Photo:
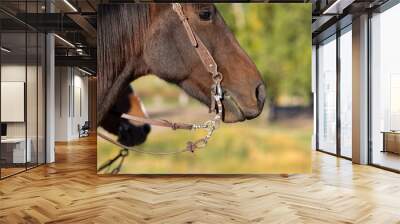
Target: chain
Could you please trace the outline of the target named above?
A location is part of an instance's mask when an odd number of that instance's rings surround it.
[[[214,83],[211,87],[211,97],[210,112],[215,112],[215,117],[211,120],[206,121],[203,125],[196,125],[194,124],[192,129],[196,130],[197,129],[206,129],[208,132],[206,136],[199,141],[197,142],[202,142],[196,147],[199,148],[203,148],[207,145],[208,141],[212,136],[215,130],[218,129],[221,121],[223,108],[222,105],[223,93],[221,85],[221,82],[223,77],[221,73],[217,72],[217,73],[213,74],[212,78]]]
[[[125,159],[128,155],[129,154],[129,150],[125,148],[122,148],[119,154],[113,158],[109,160],[102,165],[98,168],[98,172],[102,172],[101,171],[106,169],[108,171],[114,163],[116,163],[120,158],[119,163],[116,168],[114,168],[111,172],[111,174],[118,174],[120,171]]]

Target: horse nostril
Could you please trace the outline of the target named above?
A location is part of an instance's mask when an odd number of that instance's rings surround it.
[[[143,126],[144,133],[145,132],[147,135],[151,130],[151,129],[150,125],[146,124]]]
[[[255,93],[256,95],[258,108],[261,110],[263,107],[266,95],[265,91],[265,87],[264,84],[259,84],[256,89],[256,93]]]

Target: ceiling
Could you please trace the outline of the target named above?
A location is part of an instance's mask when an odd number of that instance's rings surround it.
[[[3,33],[15,33],[12,35],[6,35],[5,38],[11,38],[5,42],[15,42],[14,46],[17,50],[23,43],[18,32],[23,32],[27,29],[31,31],[48,32],[54,32],[59,36],[55,39],[56,47],[56,63],[59,65],[84,66],[94,71],[96,70],[96,29],[97,15],[96,11],[97,5],[103,3],[126,2],[135,2],[126,0],[48,0],[52,9],[52,13],[48,13],[50,7],[46,8],[46,0],[40,0],[28,1],[24,0],[1,0],[0,5],[0,14],[1,28]],[[359,11],[364,11],[369,8],[372,8],[381,4],[387,0],[270,0],[261,2],[281,2],[312,3],[313,22],[312,27],[314,39],[340,19],[349,14],[355,14]],[[32,51],[28,47],[28,52]],[[168,2],[166,1],[157,1],[160,2]]]
[[[34,45],[30,43],[31,36],[30,32],[36,33],[49,32],[53,32],[57,34],[55,41],[56,65],[78,66],[95,73],[96,69],[96,6],[103,1],[89,0],[51,0],[50,6],[46,10],[46,0],[39,1],[13,0],[0,0],[0,17],[2,36],[2,46],[13,50],[7,54],[7,58],[14,62],[22,60],[26,57],[31,59],[38,49]],[[50,7],[52,8],[52,13],[48,13]],[[24,42],[27,41],[28,45]]]

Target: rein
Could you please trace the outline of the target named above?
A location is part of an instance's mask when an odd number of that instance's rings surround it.
[[[185,29],[187,35],[191,43],[206,69],[212,76],[213,84],[211,87],[211,104],[209,109],[209,113],[214,112],[215,114],[214,118],[207,121],[201,124],[197,124],[173,122],[166,120],[145,118],[126,114],[122,114],[122,118],[132,121],[143,123],[147,123],[154,126],[166,127],[175,130],[181,129],[186,130],[196,130],[203,129],[207,130],[207,135],[193,142],[192,141],[188,141],[185,148],[183,149],[172,152],[161,153],[149,152],[136,149],[138,148],[129,147],[117,142],[110,138],[100,133],[97,134],[102,138],[124,149],[117,157],[100,167],[98,171],[102,170],[114,163],[117,159],[122,158],[122,162],[129,150],[141,153],[155,155],[171,155],[186,152],[195,152],[195,150],[206,147],[209,140],[212,136],[214,132],[219,126],[221,121],[223,110],[222,102],[223,96],[223,91],[221,86],[221,82],[223,78],[222,74],[218,71],[218,67],[214,59],[204,44],[191,27],[180,3],[172,3],[172,9],[177,14]],[[121,166],[121,162],[120,165],[112,172],[118,172]]]

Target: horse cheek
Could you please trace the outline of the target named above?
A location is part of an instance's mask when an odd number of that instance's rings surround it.
[[[145,48],[144,54],[144,58],[146,63],[150,68],[151,72],[163,79],[167,81],[175,82],[185,79],[185,74],[189,74],[185,65],[174,41],[170,40],[169,35],[160,35],[155,35],[147,40],[147,44]]]

